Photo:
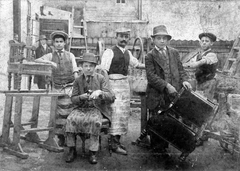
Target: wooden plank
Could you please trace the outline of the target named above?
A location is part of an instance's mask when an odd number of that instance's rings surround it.
[[[64,93],[50,92],[48,94],[45,89],[45,91],[46,93],[42,92],[44,93],[40,92],[38,93],[30,91],[26,92],[26,91],[21,92],[21,90],[18,94],[16,90],[16,93],[11,91],[0,91],[0,93],[4,93],[11,96],[17,96],[15,97],[22,96],[46,96],[53,97],[51,96],[55,97],[53,96],[57,97],[55,96],[61,96],[65,95]]]
[[[35,96],[33,100],[32,116],[33,117],[29,120],[32,122],[34,122],[34,124],[30,126],[32,127],[30,128],[37,128],[38,124],[39,111],[40,103],[40,96]]]
[[[17,98],[16,96],[15,112],[14,117],[14,126],[13,141],[13,145],[16,146],[17,146],[20,141],[21,124],[22,109],[22,105],[23,99],[22,101],[22,96],[18,96]]]
[[[51,97],[51,104],[50,113],[50,117],[48,127],[52,127],[55,128],[56,124],[56,116],[55,118],[57,107],[57,101],[58,97]],[[49,137],[47,138],[51,139],[54,139],[55,135],[54,129],[49,131]]]
[[[49,131],[53,130],[55,128],[51,127],[47,127],[49,128],[32,128],[19,131],[22,133],[35,132]]]
[[[2,143],[5,144],[9,144],[9,139],[10,125],[12,112],[12,108],[13,96],[6,96],[5,106],[4,111],[3,121],[2,134]]]

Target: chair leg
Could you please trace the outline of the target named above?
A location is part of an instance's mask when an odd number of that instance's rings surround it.
[[[108,146],[110,157],[112,154],[112,136],[110,134],[108,137]]]

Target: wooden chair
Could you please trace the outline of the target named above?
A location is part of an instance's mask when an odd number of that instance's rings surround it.
[[[11,41],[9,42],[10,48],[9,58],[8,65],[8,70],[7,68],[8,74],[8,90],[11,90],[11,86],[12,74],[13,72],[15,74],[17,83],[17,88],[19,92],[21,89],[21,76],[24,75],[29,75],[28,85],[28,89],[30,92],[31,88],[32,75],[41,75],[50,76],[51,78],[52,73],[52,69],[51,65],[33,62],[33,59],[35,59],[35,52],[36,48],[33,46],[28,46],[27,47],[25,43],[14,43]],[[50,79],[47,83],[47,91],[49,90],[50,84]],[[26,54],[25,52],[26,49]]]

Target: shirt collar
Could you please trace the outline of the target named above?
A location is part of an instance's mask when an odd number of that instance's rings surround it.
[[[161,49],[157,46],[155,45],[156,50],[161,51],[163,48],[166,52],[167,49],[166,46]]]
[[[123,53],[127,50],[126,49],[121,47],[117,45],[117,46]]]
[[[209,49],[208,49],[204,51],[200,50],[200,54],[204,54],[212,50],[211,49],[210,47]]]
[[[66,51],[65,50],[64,47],[61,51],[62,52]],[[58,52],[60,51],[56,49],[57,54]]]
[[[92,75],[88,75],[91,76],[93,77],[95,74],[95,73],[94,71]],[[85,79],[87,76],[87,74],[86,76],[84,72],[83,74]]]

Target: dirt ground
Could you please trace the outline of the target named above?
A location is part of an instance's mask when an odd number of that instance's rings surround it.
[[[78,155],[73,163],[65,163],[64,158],[67,152],[58,153],[50,152],[41,148],[36,144],[20,140],[24,151],[29,154],[28,159],[21,159],[6,153],[0,147],[0,171],[62,171],[107,170],[145,170],[149,171],[156,170],[176,170],[177,158],[180,154],[180,152],[174,148],[170,146],[169,151],[172,155],[171,160],[164,160],[161,156],[146,148],[135,146],[130,143],[136,140],[140,133],[140,109],[133,109],[129,122],[129,133],[123,137],[123,143],[127,147],[128,153],[127,157],[115,154],[109,155],[107,147],[107,137],[103,135],[102,138],[102,148],[98,155],[98,164],[94,165],[89,164],[88,160],[88,156],[81,156],[81,141],[78,139]],[[221,148],[218,141],[210,139],[201,147],[197,148],[194,152],[190,154],[186,161],[177,170],[200,171],[236,171],[240,170],[240,156],[236,154],[232,155],[225,151]],[[39,121],[39,127],[47,126],[49,113],[49,105],[50,99],[45,97],[41,101]],[[22,121],[27,121],[30,117],[31,114],[32,98],[24,98],[23,112]],[[44,140],[47,136],[47,132],[42,132],[38,135]],[[3,115],[0,115],[0,128],[2,128]],[[4,114],[2,110],[0,114]],[[86,144],[86,150],[88,145]]]

